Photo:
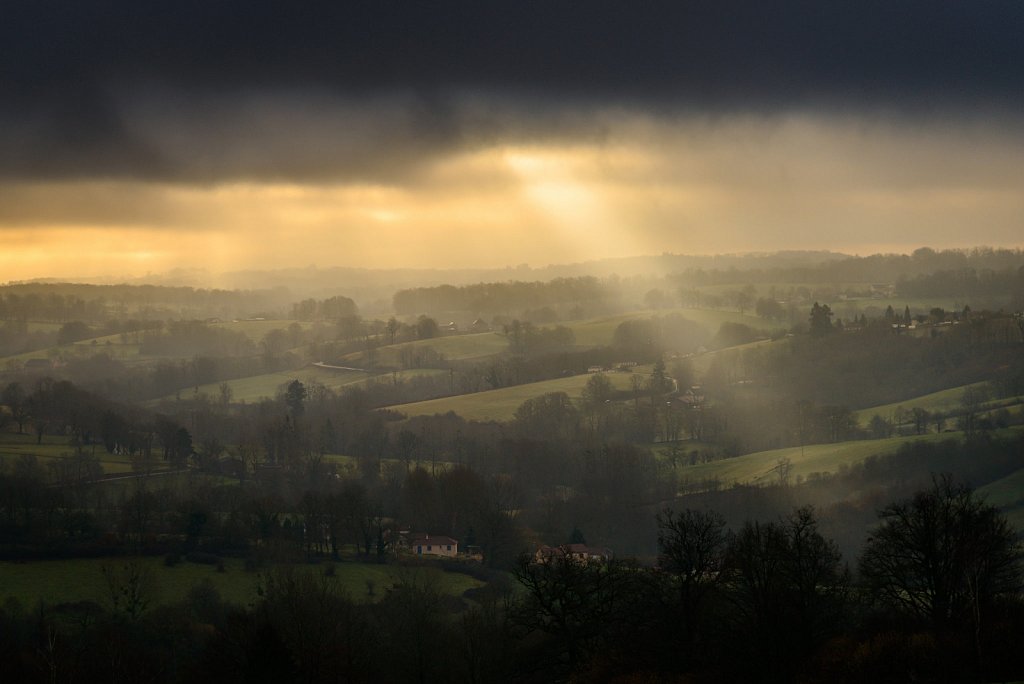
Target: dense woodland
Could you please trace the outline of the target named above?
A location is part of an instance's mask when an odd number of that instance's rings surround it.
[[[434,681],[991,681],[1024,677],[1024,663],[1013,635],[1024,633],[1020,534],[977,490],[1024,473],[1024,317],[1024,254],[1008,250],[919,251],[908,256],[846,257],[805,254],[693,263],[662,257],[663,270],[625,277],[564,274],[552,279],[402,288],[384,316],[363,313],[367,303],[342,293],[288,299],[283,290],[242,292],[151,287],[30,284],[0,288],[0,447],[0,557],[7,562],[104,557],[109,600],[31,605],[12,599],[0,608],[0,647],[17,681],[123,680]],[[145,557],[215,566],[240,558],[261,589],[250,605],[231,604],[210,585],[197,585],[182,602],[157,601]],[[397,540],[407,529],[454,537],[479,555],[432,564],[484,582],[464,597],[450,596],[414,572],[426,562],[401,556]],[[524,392],[508,419],[470,420],[455,413],[406,413],[408,402],[513,388]],[[341,589],[335,570],[350,563],[395,566],[401,580],[364,598]],[[865,455],[827,470],[792,475],[806,446],[868,444]],[[715,469],[771,449],[790,449],[760,481],[732,479]],[[574,543],[613,550],[611,562],[533,553],[542,546]],[[239,401],[233,382],[274,376],[272,396]],[[317,362],[357,379],[332,387],[302,374]],[[576,379],[580,391],[529,391],[532,383]],[[488,340],[488,353],[445,354],[478,338]],[[956,397],[938,409],[919,398],[942,389]],[[592,323],[608,330],[602,343],[583,342]]]

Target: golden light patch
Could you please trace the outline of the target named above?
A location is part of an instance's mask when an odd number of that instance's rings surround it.
[[[964,238],[997,246],[1020,246],[1024,175],[1019,162],[1024,140],[1009,131],[978,129],[966,141],[953,130],[806,116],[772,118],[742,117],[711,120],[608,119],[607,134],[598,142],[497,143],[440,155],[391,182],[231,182],[203,185],[118,181],[0,183],[0,280],[53,276],[139,275],[179,268],[203,268],[213,271],[319,266],[450,268],[562,263],[647,253],[714,253],[790,249],[900,249],[913,245],[959,246]]]

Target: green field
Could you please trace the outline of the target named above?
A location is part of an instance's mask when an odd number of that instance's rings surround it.
[[[242,559],[224,559],[225,572],[218,572],[216,567],[183,561],[172,567],[166,566],[162,557],[119,557],[100,559],[78,559],[16,563],[0,562],[0,603],[9,598],[15,598],[28,608],[41,601],[51,604],[84,600],[91,600],[109,606],[109,592],[102,567],[121,568],[128,562],[139,562],[152,579],[152,599],[154,604],[164,604],[182,600],[191,588],[205,580],[211,581],[225,601],[244,606],[255,601],[261,573],[246,571]],[[350,562],[333,563],[335,576],[341,588],[356,600],[368,600],[367,581],[375,585],[375,599],[379,599],[388,588],[415,575],[416,581],[430,583],[446,594],[459,596],[468,589],[482,586],[482,582],[463,574],[444,572],[440,568],[427,566],[411,567]],[[313,566],[295,566],[314,572],[323,572],[329,564],[324,563]]]
[[[65,436],[44,436],[41,444],[36,445],[36,439],[34,435],[4,432],[0,434],[0,462],[5,468],[9,468],[24,455],[33,455],[44,468],[48,463],[70,457],[74,449]],[[95,456],[102,467],[105,474],[126,473],[131,472],[132,468],[127,456],[111,454],[101,445],[87,445],[87,453]]]
[[[778,465],[780,460],[788,459],[790,463],[790,481],[816,473],[836,473],[842,465],[852,465],[872,455],[893,453],[904,443],[921,440],[937,442],[957,437],[946,434],[930,434],[919,436],[897,437],[887,439],[850,441],[833,444],[819,444],[771,450],[680,468],[677,472],[680,479],[696,483],[707,480],[717,480],[724,486],[735,484],[769,484],[779,482]]]
[[[745,351],[760,347],[771,345],[781,345],[790,343],[788,339],[783,338],[775,340],[765,339],[712,351],[705,352],[705,353],[692,355],[688,357],[692,368],[697,375],[699,377],[707,373],[716,357],[723,354],[728,354]]]
[[[265,398],[274,398],[282,387],[297,379],[307,385],[315,382],[335,390],[350,383],[367,379],[367,373],[318,368],[312,365],[301,369],[269,373],[224,381],[232,390],[232,402],[257,402]],[[221,383],[217,382],[198,386],[198,393],[214,397],[219,396]],[[179,394],[184,397],[197,392],[194,388],[192,391],[183,391]],[[163,399],[172,399],[173,395]]]
[[[415,377],[429,375],[447,375],[448,371],[437,369],[415,369],[377,375],[373,375],[360,371],[351,371],[318,367],[310,365],[300,369],[263,374],[225,381],[232,391],[232,401],[236,403],[253,403],[268,398],[274,398],[282,388],[294,380],[298,380],[306,385],[319,384],[336,391],[343,387],[368,382],[389,382],[406,380]],[[221,382],[200,385],[197,389],[182,390],[177,396],[187,398],[196,393],[215,398],[219,396]],[[173,400],[176,395],[168,395],[149,404]]]
[[[393,406],[389,408],[410,416],[442,414],[452,411],[466,419],[479,421],[496,420],[506,421],[512,419],[517,408],[525,401],[552,392],[564,392],[574,399],[579,399],[591,375],[584,374],[574,376],[475,393]],[[631,389],[630,373],[610,373],[606,375],[616,389],[625,391]]]
[[[387,367],[401,367],[401,351],[406,348],[415,350],[427,347],[431,348],[447,360],[467,360],[487,358],[502,353],[508,349],[508,342],[504,335],[493,332],[459,335],[453,335],[401,343],[380,347],[375,350],[377,365]],[[365,352],[354,352],[343,357],[344,361],[360,366],[365,365]]]
[[[107,344],[106,340],[115,338],[119,336],[108,336],[101,338],[104,342],[93,345],[91,340],[84,341],[62,346],[49,347],[0,358],[0,368],[11,362],[22,364],[32,359],[47,359],[53,357],[67,360],[71,358],[88,358],[100,352],[105,353],[114,359],[139,359],[139,344],[121,344],[119,338]]]
[[[702,309],[666,309],[637,311],[624,314],[576,321],[568,321],[561,324],[573,331],[577,349],[611,345],[616,328],[624,321],[664,316],[677,313],[707,329],[710,336],[716,333],[723,322],[743,323],[756,329],[766,329],[770,327],[763,319],[733,311]],[[503,334],[496,332],[446,336],[380,347],[376,351],[376,363],[382,366],[392,367],[401,365],[401,352],[402,348],[430,347],[448,360],[461,360],[484,359],[508,350],[508,340]],[[345,361],[357,366],[365,364],[365,352],[354,352],[344,357]]]
[[[988,382],[978,382],[912,398],[907,400],[863,409],[855,412],[855,417],[861,425],[866,425],[875,414],[887,418],[893,416],[897,408],[901,408],[908,410],[916,407],[924,409],[930,412],[942,412],[946,413],[959,409],[964,390],[968,387],[984,388]]]
[[[977,492],[984,497],[986,502],[995,506],[1002,510],[1013,527],[1017,530],[1019,534],[1024,535],[1024,468],[1001,479],[978,488]]]
[[[606,346],[612,343],[616,328],[625,321],[661,317],[671,314],[677,314],[702,326],[708,330],[709,335],[715,335],[722,323],[729,322],[745,324],[753,328],[767,330],[773,326],[761,318],[732,311],[705,309],[689,309],[677,308],[673,309],[635,311],[630,313],[579,321],[570,321],[563,324],[572,330],[576,339],[576,345],[584,347]]]

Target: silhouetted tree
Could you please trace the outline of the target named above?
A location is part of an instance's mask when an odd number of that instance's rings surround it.
[[[425,316],[420,316],[417,321],[416,328],[417,339],[430,339],[436,337],[439,331],[437,322],[432,318]]]
[[[740,660],[758,662],[759,675],[765,679],[789,679],[800,662],[834,631],[842,626],[841,612],[844,608],[849,580],[836,544],[819,534],[812,507],[804,507],[797,510],[785,520],[767,523],[749,522],[730,539],[726,556],[725,567],[729,596],[737,610],[737,626],[742,635],[741,644],[752,650]]]
[[[304,412],[305,407],[304,403],[307,396],[307,392],[305,387],[301,381],[294,380],[288,384],[284,394],[285,403],[292,416],[301,416]]]
[[[19,383],[13,382],[7,385],[4,390],[1,398],[5,405],[9,408],[13,419],[18,425],[18,430],[19,434],[24,433],[24,425],[31,417],[30,405],[26,393]]]
[[[657,515],[659,560],[659,567],[671,574],[678,589],[679,604],[685,628],[689,634],[694,631],[704,597],[720,580],[727,539],[724,518],[715,512],[686,509],[678,514],[667,507]]]
[[[828,305],[820,305],[816,301],[812,308],[809,319],[810,325],[810,334],[816,337],[820,337],[832,332],[833,328],[831,320],[833,313]]]
[[[860,561],[860,571],[865,583],[882,604],[928,622],[940,633],[960,625],[972,625],[981,629],[994,604],[1020,591],[1024,585],[1021,566],[1022,555],[1012,528],[996,507],[986,504],[966,485],[955,483],[950,475],[935,478],[931,489],[917,493],[911,499],[889,505],[880,512],[881,522],[869,537]]]

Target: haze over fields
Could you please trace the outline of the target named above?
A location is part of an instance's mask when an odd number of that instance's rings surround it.
[[[704,254],[822,248],[849,253],[908,252],[917,247],[1020,246],[1024,229],[1021,43],[1022,9],[1013,2],[811,3],[793,0],[756,8],[745,2],[656,2],[628,8],[608,2],[413,3],[309,3],[284,13],[266,3],[232,1],[216,3],[12,3],[0,27],[0,275],[7,281],[43,277],[128,277],[186,267],[218,272],[277,267],[470,268],[561,263],[663,252]]]
[[[510,682],[1024,682],[1024,154],[1024,2],[1004,0],[650,0],[314,0],[294,4],[264,0],[7,0],[0,9],[0,642],[4,682]]]

